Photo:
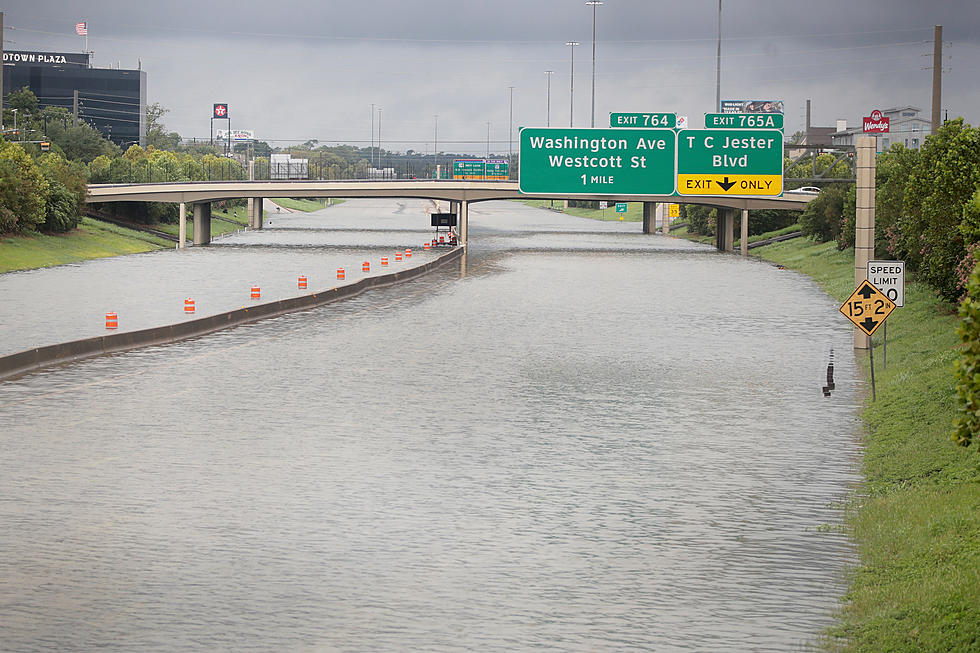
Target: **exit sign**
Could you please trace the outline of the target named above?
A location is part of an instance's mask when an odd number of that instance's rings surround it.
[[[705,113],[705,128],[752,129],[784,129],[784,114],[764,113],[742,114],[710,113]]]
[[[519,140],[519,189],[524,194],[548,193],[595,195],[673,195],[675,185],[674,162],[677,140],[676,132],[669,129],[526,128],[521,130]]]
[[[651,128],[667,128],[672,129],[676,127],[677,123],[677,117],[675,113],[610,113],[610,126],[615,128],[624,127]]]
[[[732,130],[706,129],[702,130],[687,130],[680,133],[678,140],[677,173],[677,192],[681,195],[752,195],[775,196],[782,194],[783,155],[782,130]]]

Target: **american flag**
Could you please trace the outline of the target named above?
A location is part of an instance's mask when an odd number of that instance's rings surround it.
[[[87,36],[87,22],[78,22],[75,26],[75,30],[77,35],[82,36]]]

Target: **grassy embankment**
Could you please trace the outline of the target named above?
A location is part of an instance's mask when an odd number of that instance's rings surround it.
[[[323,209],[327,207],[327,198],[277,198],[270,200],[285,208],[306,212],[310,212]],[[335,205],[345,202],[341,199],[333,199],[330,204]]]
[[[798,223],[793,224],[778,230],[749,236],[748,241],[750,244],[759,241],[791,233],[800,231],[800,227]],[[704,236],[697,234],[690,234],[686,226],[680,227],[672,227],[669,234],[698,242],[709,244],[714,244],[715,240],[715,236]],[[735,238],[733,246],[735,251],[739,250],[741,245],[741,238]]]
[[[882,369],[881,335],[875,337],[877,401],[868,397],[861,413],[865,448],[862,470],[864,479],[847,512],[846,527],[859,547],[860,563],[852,572],[839,623],[828,633],[827,650],[872,652],[893,651],[980,651],[980,458],[976,447],[966,451],[952,443],[950,434],[956,406],[952,368],[958,348],[956,307],[940,302],[928,288],[915,282],[906,287],[905,304],[888,318],[888,368]],[[853,250],[838,252],[835,243],[817,244],[802,238],[759,248],[753,254],[811,276],[831,295],[842,302],[853,290]]]
[[[54,235],[35,234],[22,236],[9,235],[0,237],[0,273],[17,270],[32,269],[82,261],[90,259],[142,252],[163,248],[173,248],[175,244],[162,238],[89,218],[84,218],[76,230],[66,234]],[[213,238],[245,228],[248,223],[245,207],[221,210],[212,208],[211,234]],[[312,211],[324,208],[327,200],[277,199],[276,203],[295,210]],[[177,237],[179,224],[156,223],[145,226]],[[190,242],[193,237],[193,215],[188,215],[185,233],[186,239]],[[338,204],[344,200],[333,199],[332,204]]]
[[[597,210],[574,207],[570,207],[563,212],[573,216],[608,221],[619,221],[622,217],[622,221],[635,222],[642,222],[643,216],[642,202],[627,202],[627,213],[615,213],[615,203],[611,202],[606,210]],[[526,205],[538,208],[551,208],[560,209],[562,205],[562,200],[518,200]]]
[[[142,252],[163,248],[173,247],[172,243],[155,236],[134,231],[88,218],[83,218],[78,229],[66,234],[52,235],[8,236],[0,237],[0,273],[16,270],[30,269],[77,262],[90,259]]]

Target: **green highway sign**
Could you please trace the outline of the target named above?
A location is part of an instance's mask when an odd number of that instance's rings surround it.
[[[682,195],[758,195],[773,196],[782,194],[783,154],[782,130],[707,130],[686,130],[680,133],[678,140],[677,165],[677,194]]]
[[[779,113],[757,113],[745,114],[717,113],[705,113],[705,128],[712,129],[720,128],[733,129],[784,129],[784,115]]]
[[[673,195],[675,186],[675,154],[678,135],[671,129],[525,128],[519,132],[519,189],[524,194],[559,194]]]
[[[505,180],[509,178],[509,164],[507,160],[501,159],[489,159],[485,161],[486,170],[485,174],[487,180]]]
[[[476,179],[483,180],[486,174],[486,160],[482,159],[457,159],[453,161],[453,179]]]
[[[616,203],[615,207],[615,211],[618,213],[626,213],[628,208],[627,203]]]
[[[672,129],[676,127],[677,118],[675,113],[610,113],[610,126],[618,128],[624,127],[643,128],[667,128]]]

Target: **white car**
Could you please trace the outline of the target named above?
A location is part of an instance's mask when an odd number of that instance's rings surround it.
[[[821,189],[817,187],[800,187],[802,188],[793,189],[785,192],[792,193],[815,194],[819,194],[821,191]]]

